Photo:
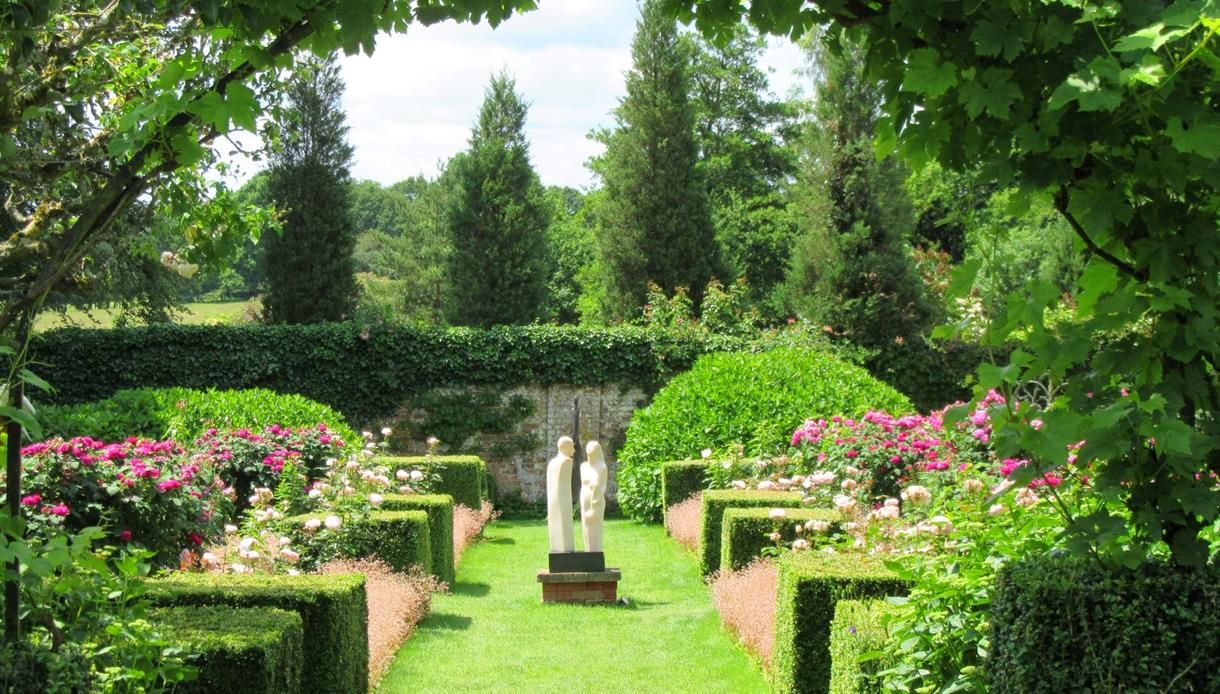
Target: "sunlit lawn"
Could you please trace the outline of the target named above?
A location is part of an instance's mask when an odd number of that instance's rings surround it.
[[[44,331],[69,325],[90,328],[106,328],[113,327],[115,318],[118,313],[117,309],[96,309],[87,313],[77,309],[71,309],[65,314],[47,311],[39,315],[34,327],[35,331]],[[240,317],[246,307],[257,302],[247,301],[230,301],[226,302],[192,303],[186,304],[187,312],[178,316],[176,322],[186,324],[229,323]]]

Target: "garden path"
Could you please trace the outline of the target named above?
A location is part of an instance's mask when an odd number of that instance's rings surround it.
[[[542,604],[536,574],[546,563],[547,533],[545,521],[498,522],[488,527],[485,540],[465,551],[452,594],[435,596],[431,613],[401,650],[378,688],[384,694],[412,692],[514,692],[573,694],[588,692],[724,693],[743,694],[768,691],[764,673],[721,626],[694,558],[664,534],[663,528],[622,520],[607,520],[605,538],[607,564],[623,569],[619,595],[629,597],[630,607]]]

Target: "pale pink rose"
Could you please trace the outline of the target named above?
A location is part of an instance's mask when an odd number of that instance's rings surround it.
[[[382,505],[384,498],[379,494],[374,493],[369,495],[368,499],[370,504],[375,507]]]
[[[396,472],[396,478],[400,481],[406,481],[410,478],[410,474],[407,470],[401,469]]]
[[[312,532],[317,530],[322,526],[322,521],[316,518],[310,518],[304,522],[304,527],[306,531]]]
[[[769,517],[774,520],[782,519],[786,517],[786,511],[781,508],[770,509]]]
[[[1003,514],[1007,509],[1003,504],[993,504],[988,510],[988,514],[994,517]]]
[[[342,521],[341,518],[335,515],[329,515],[324,519],[324,524],[328,529],[335,530],[339,529],[342,525]]]

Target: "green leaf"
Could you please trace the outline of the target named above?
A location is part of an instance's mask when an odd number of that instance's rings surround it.
[[[1164,24],[1159,22],[1132,34],[1125,36],[1113,45],[1112,50],[1116,52],[1126,52],[1144,50],[1157,51],[1167,43],[1182,37],[1190,33],[1190,28],[1183,28],[1167,30]]]
[[[1189,123],[1184,123],[1181,118],[1175,116],[1168,120],[1166,132],[1176,150],[1181,152],[1196,154],[1209,159],[1220,159],[1220,117],[1207,113],[1203,113]]]
[[[909,53],[904,78],[901,85],[901,90],[923,94],[931,98],[938,97],[957,84],[957,70],[955,65],[949,62],[942,62],[938,51],[932,48],[918,48]]]
[[[979,78],[965,83],[960,90],[959,99],[972,119],[985,112],[1000,120],[1007,120],[1011,113],[1011,105],[1021,97],[1021,91],[1011,80],[1012,71],[998,68],[987,68]]]
[[[1078,314],[1081,318],[1091,316],[1097,303],[1101,298],[1115,289],[1118,283],[1118,271],[1111,263],[1095,257],[1089,263],[1078,281]]]
[[[1087,67],[1069,76],[1052,94],[1047,105],[1050,110],[1060,109],[1075,101],[1082,112],[1101,111],[1114,111],[1122,101],[1122,93],[1118,86],[1121,75],[1121,68],[1114,58],[1098,58],[1094,59]]]
[[[34,416],[24,410],[16,408],[10,405],[0,405],[0,415],[10,420],[19,423],[27,432],[30,438],[37,440],[42,438],[42,431],[41,426]]]

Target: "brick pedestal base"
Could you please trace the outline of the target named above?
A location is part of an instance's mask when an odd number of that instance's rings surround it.
[[[562,603],[593,604],[613,603],[617,601],[617,585],[621,577],[621,571],[611,568],[601,572],[572,572],[552,573],[540,570],[537,577],[543,588],[542,602],[547,603],[557,602]]]

